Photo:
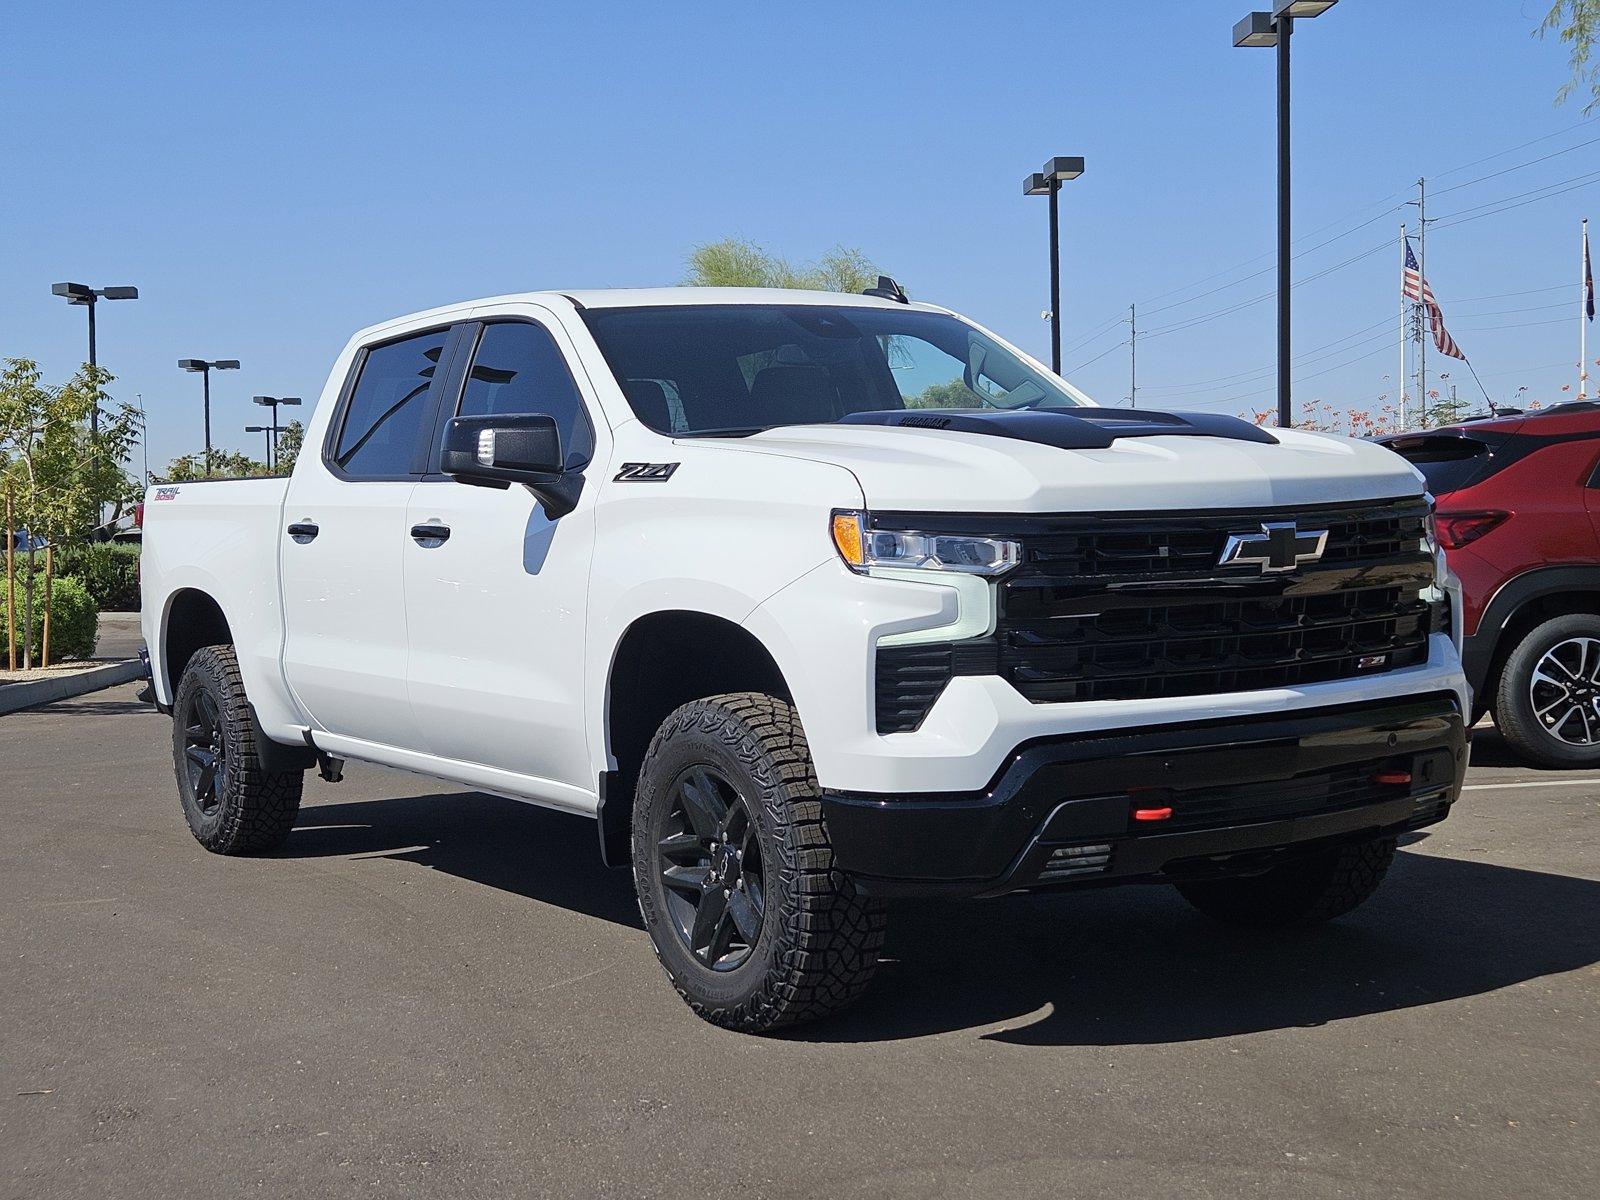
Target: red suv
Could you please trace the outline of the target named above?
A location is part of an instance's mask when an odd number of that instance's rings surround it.
[[[1600,495],[1600,403],[1578,401],[1535,413],[1503,413],[1496,417],[1379,439],[1422,471],[1437,502],[1437,534],[1464,589],[1464,659],[1478,714],[1491,710],[1503,737],[1528,759],[1553,767],[1600,766]]]

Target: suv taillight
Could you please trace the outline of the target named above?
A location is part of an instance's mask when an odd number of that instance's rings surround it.
[[[1503,510],[1461,513],[1437,513],[1435,518],[1438,540],[1446,550],[1456,550],[1480,538],[1505,521],[1511,515]]]

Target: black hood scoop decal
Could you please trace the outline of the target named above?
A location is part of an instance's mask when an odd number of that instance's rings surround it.
[[[1060,409],[1014,409],[888,410],[851,413],[841,417],[837,423],[942,430],[1010,438],[1063,449],[1105,449],[1121,438],[1160,436],[1188,436],[1217,438],[1262,444],[1278,444],[1277,439],[1264,429],[1236,417],[1205,413],[1180,413],[1088,406],[1067,411]]]

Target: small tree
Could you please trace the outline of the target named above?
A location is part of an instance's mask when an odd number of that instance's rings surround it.
[[[171,461],[163,472],[152,472],[152,483],[167,484],[198,481],[208,478],[247,478],[271,475],[268,465],[241,452],[213,448],[210,454],[211,472],[206,471],[206,457],[204,452],[182,456]]]
[[[854,293],[875,285],[879,270],[860,250],[837,246],[812,264],[795,265],[746,239],[730,238],[696,246],[689,256],[683,285],[703,287],[767,287]]]
[[[1587,93],[1588,101],[1582,111],[1586,114],[1600,107],[1600,65],[1593,57],[1596,44],[1600,39],[1600,0],[1557,0],[1544,19],[1537,32],[1540,37],[1554,36],[1571,47],[1569,63],[1572,72],[1571,79],[1557,91],[1557,103],[1564,103],[1571,98]]]
[[[287,474],[292,471],[303,445],[305,429],[301,422],[295,419],[287,425],[279,435],[276,448],[277,470],[278,474]]]
[[[41,369],[29,359],[7,359],[0,374],[0,469],[13,494],[18,525],[28,531],[27,568],[25,579],[25,666],[32,663],[34,548],[42,541],[55,543],[86,538],[98,524],[102,506],[122,494],[127,484],[122,464],[141,432],[141,416],[131,405],[108,405],[103,385],[112,377],[105,371],[85,365],[62,387],[43,385]],[[99,408],[98,433],[92,430],[91,416]]]

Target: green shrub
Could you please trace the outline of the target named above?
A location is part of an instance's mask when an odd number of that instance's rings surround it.
[[[71,576],[81,581],[101,611],[138,611],[140,604],[138,569],[140,548],[137,544],[121,543],[91,543],[84,542],[60,546],[56,552],[55,568],[59,576]]]
[[[51,661],[92,657],[97,637],[99,607],[81,582],[72,576],[60,576],[53,581],[51,612]],[[42,569],[35,578],[33,655],[35,664],[39,662],[42,652],[44,605],[44,579]],[[24,579],[19,571],[17,582],[16,632],[19,663],[22,657],[25,604],[23,590]],[[5,636],[8,602],[4,587],[0,585],[0,640]]]

